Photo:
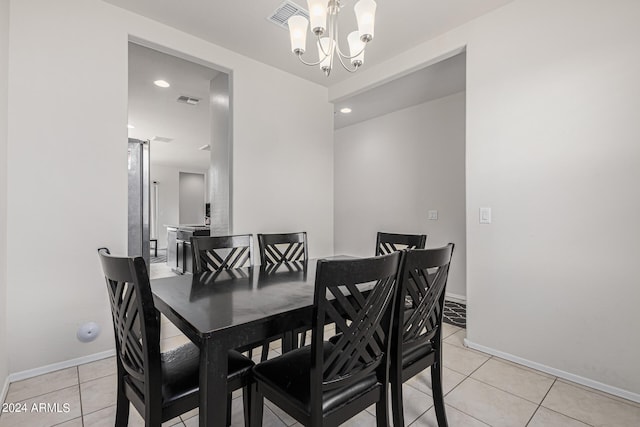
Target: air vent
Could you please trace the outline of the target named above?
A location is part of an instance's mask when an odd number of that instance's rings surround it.
[[[155,136],[150,140],[156,142],[161,142],[168,143],[174,140],[173,139],[173,138],[159,136]]]
[[[308,11],[304,9],[292,1],[286,0],[274,11],[272,15],[266,18],[269,21],[279,26],[280,27],[288,30],[287,22],[290,17],[298,15],[309,19],[309,15]]]
[[[177,99],[177,102],[184,103],[191,105],[197,105],[200,101],[200,99],[198,98],[187,96],[183,96],[185,95],[181,96]]]

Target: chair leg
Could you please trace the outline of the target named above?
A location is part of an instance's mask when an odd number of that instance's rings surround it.
[[[226,425],[229,426],[231,425],[231,421],[232,403],[232,393],[228,393],[227,398],[227,414]]]
[[[244,422],[245,427],[251,427],[251,416],[252,418],[251,409],[251,403],[253,391],[255,384],[251,384],[246,386],[242,388],[243,400]]]
[[[130,407],[130,403],[125,394],[123,381],[120,377],[118,380],[117,400],[116,405],[116,412],[115,427],[127,427],[128,423]]]
[[[268,354],[270,346],[270,343],[268,342],[264,344],[263,343],[261,354],[261,362],[263,362],[267,360],[268,358]]]
[[[389,421],[388,404],[388,383],[381,391],[381,395],[379,400],[376,404],[376,427],[390,427]]]
[[[439,427],[448,427],[446,416],[442,386],[442,364],[437,362],[431,366],[432,390],[435,412]]]
[[[389,376],[391,389],[392,417],[394,427],[404,427],[403,402],[403,393],[402,386],[403,382],[401,365],[396,363],[391,363],[389,371]]]
[[[263,396],[258,387],[255,383],[250,386],[251,388],[252,386],[250,406],[249,404],[251,414],[250,419],[251,427],[261,427],[263,420],[263,409],[264,401]]]

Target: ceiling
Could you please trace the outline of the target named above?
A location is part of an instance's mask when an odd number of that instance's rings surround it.
[[[337,129],[386,114],[463,91],[466,87],[466,53],[461,53],[454,56],[414,72],[403,77],[389,82],[338,102],[334,106],[334,128]],[[344,107],[352,109],[350,113],[344,114],[339,111]]]
[[[135,127],[128,132],[129,137],[144,140],[151,140],[151,163],[156,164],[203,170],[209,169],[210,161],[210,151],[203,151],[198,149],[210,142],[210,122],[209,96],[210,82],[219,72],[200,65],[131,43],[129,43],[129,89],[128,124]],[[201,99],[197,106],[176,102],[180,95]],[[172,85],[168,88],[157,87],[153,82],[161,78]],[[153,141],[154,137],[172,138],[170,142]]]
[[[328,78],[316,67],[306,67],[290,51],[289,32],[266,20],[282,2],[282,0],[235,0],[231,1],[213,0],[102,0],[142,15],[244,55],[328,87],[351,76],[338,65]],[[375,38],[367,48],[364,67],[369,67],[387,60],[401,52],[474,19],[514,0],[398,0],[394,1],[378,0],[377,4]],[[356,27],[353,11],[354,0],[342,0],[343,7],[340,17],[341,33],[346,34]],[[307,41],[310,60],[315,60],[310,36]],[[298,4],[306,8],[306,0],[294,0]],[[341,44],[346,45],[342,39]]]

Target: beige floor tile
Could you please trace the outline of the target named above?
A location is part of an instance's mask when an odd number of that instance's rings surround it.
[[[277,406],[273,403],[265,399],[264,401],[266,406],[281,420],[282,420],[285,425],[290,426],[296,424],[296,420]]]
[[[603,391],[599,390],[580,384],[562,378],[558,378],[557,380],[564,383],[571,385],[578,388],[598,394],[602,396],[611,398],[620,402],[628,404],[636,407],[640,407],[640,402],[635,402],[618,396],[612,395]]]
[[[469,415],[494,427],[524,427],[537,409],[537,405],[518,397],[468,377],[444,398],[447,404]]]
[[[455,346],[450,344],[444,343],[443,346],[443,366],[465,375],[469,375],[478,368],[490,358],[488,355],[468,349]]]
[[[543,401],[542,406],[563,414],[588,424],[597,426],[634,427],[640,426],[640,407],[623,403],[617,400],[557,380]]]
[[[431,396],[432,396],[431,373],[430,369],[427,369],[407,381],[406,383],[415,388]],[[467,377],[446,367],[443,367],[443,395],[449,393],[452,389],[463,381]]]
[[[170,350],[181,346],[191,341],[189,340],[185,335],[181,334],[176,336],[160,340],[160,344],[161,352],[166,352]]]
[[[232,403],[231,427],[244,427],[244,416],[242,399],[234,399]],[[282,420],[275,415],[269,408],[265,406],[263,416],[263,427],[286,427]],[[199,420],[198,416],[186,419],[184,423],[186,427],[199,427]]]
[[[518,363],[497,357],[498,356],[492,356],[492,358],[501,362],[507,364],[532,372],[545,377],[553,379],[557,379],[557,377],[548,373],[534,369]]]
[[[81,417],[69,421],[61,423],[62,424],[56,424],[55,427],[83,427],[84,425]],[[87,424],[87,427],[89,427],[89,424]]]
[[[170,322],[168,323],[161,323],[161,334],[160,336],[161,340],[164,339],[171,338],[176,336],[183,335],[179,328],[172,323]]]
[[[78,366],[78,370],[80,382],[86,382],[95,379],[116,374],[117,370],[115,356]]]
[[[339,426],[344,427],[372,427],[376,425],[376,421],[375,416],[366,411],[363,411],[344,423]],[[298,423],[294,424],[295,427],[301,427],[302,425]]]
[[[553,384],[555,380],[546,376],[542,376],[538,374],[495,359],[490,359],[470,376],[475,379],[493,386],[510,393],[528,400],[537,404],[541,402]]]
[[[403,384],[403,409],[405,425],[409,425],[430,409],[433,405],[433,400],[431,396],[416,389],[407,384]],[[389,413],[391,414],[391,409]]]
[[[45,394],[32,398],[21,401],[21,408],[26,412],[5,412],[0,415],[0,427],[36,427],[51,426],[75,419],[81,416],[79,387],[77,385]]]
[[[116,401],[117,387],[117,382],[116,375],[110,375],[112,376],[103,377],[80,384],[81,398],[83,414],[89,414],[108,407],[115,405]]]
[[[464,329],[447,323],[442,323],[442,339],[444,339],[451,335],[460,331]]]
[[[38,396],[75,385],[79,384],[78,377],[78,371],[76,367],[69,368],[41,375],[24,380],[11,383],[5,401],[8,402],[18,402],[29,398]]]
[[[252,359],[255,363],[259,363],[261,360],[261,351],[259,348],[258,350],[253,352],[253,356]],[[280,353],[274,350],[269,350],[267,357],[268,360],[272,359],[281,355]]]
[[[116,406],[111,406],[92,413],[84,415],[84,425],[88,427],[113,427],[115,422]],[[136,410],[133,406],[130,406],[129,420],[128,427],[144,427],[144,422],[143,418]],[[166,422],[162,424],[163,427],[182,426],[181,418],[177,417],[172,420]]]
[[[466,330],[464,329],[460,329],[460,330],[450,335],[446,338],[444,339],[444,343],[445,342],[452,345],[465,348],[464,341],[465,337],[466,339]]]
[[[448,425],[452,427],[487,427],[488,425],[448,405],[445,405]],[[410,427],[438,427],[437,421],[434,408],[433,407],[412,424]]]
[[[588,425],[566,416],[543,407],[539,407],[527,427],[588,427]]]
[[[183,420],[181,421],[185,421],[191,418],[196,417],[199,415],[199,408],[196,408],[183,414],[179,417]]]

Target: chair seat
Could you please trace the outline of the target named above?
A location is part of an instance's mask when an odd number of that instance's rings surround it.
[[[289,352],[276,358],[260,363],[254,367],[254,375],[255,379],[264,383],[269,387],[279,390],[281,394],[286,394],[289,398],[290,402],[306,413],[310,413],[311,409],[310,400],[310,394],[311,346],[306,346]],[[322,407],[323,413],[329,412],[352,399],[380,385],[376,378],[375,371],[349,387],[335,389],[324,392]],[[329,342],[324,342],[323,351],[325,355],[329,354],[335,345]],[[268,392],[264,395],[269,398]]]
[[[430,353],[434,351],[431,343],[421,343],[421,345],[409,347],[404,347],[403,349],[402,362],[403,368],[408,366],[412,364],[416,361],[421,359]]]
[[[161,354],[162,371],[163,375],[162,393],[164,406],[168,406],[176,402],[189,396],[196,396],[199,389],[199,350],[197,346],[192,343],[188,343]],[[254,364],[250,359],[235,351],[229,351],[229,357],[228,368],[229,372],[228,377],[231,380],[244,374],[251,369]],[[142,384],[136,384],[139,388]]]

